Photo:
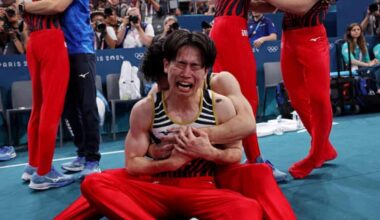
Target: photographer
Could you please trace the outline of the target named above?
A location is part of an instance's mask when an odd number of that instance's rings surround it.
[[[365,33],[365,35],[375,35],[380,34],[380,0],[375,0],[373,4],[369,5],[366,15],[362,22],[361,21],[361,26]]]
[[[154,31],[152,25],[141,22],[141,17],[139,9],[135,7],[131,7],[133,8],[128,9],[127,14],[123,19],[123,21],[119,29],[117,36],[117,45],[123,48],[132,48],[146,46],[150,45],[154,36]]]
[[[161,39],[165,37],[169,34],[173,32],[174,31],[179,29],[179,25],[176,17],[174,16],[167,16],[164,21],[163,24],[163,28],[164,26],[163,32],[160,34],[155,36],[153,41]]]
[[[96,50],[109,49],[114,49],[116,45],[117,39],[117,37],[114,29],[110,26],[106,25],[104,21],[105,19],[104,13],[100,11],[95,11],[91,13],[91,22],[95,33],[94,40],[94,47]]]
[[[25,46],[23,42],[26,42],[27,36],[26,26],[23,21],[19,20],[17,12],[13,6],[10,6],[6,8],[0,8],[0,49],[2,55],[21,54],[25,54]]]
[[[175,12],[178,7],[178,1],[176,0],[137,0],[136,3],[136,7],[138,7],[142,13],[143,14],[143,18],[146,23],[152,24],[155,33],[158,34],[163,32],[163,27],[162,25],[166,16],[171,14],[175,14]]]
[[[112,27],[114,29],[115,33],[117,32],[122,22],[122,20],[121,18],[117,16],[116,12],[113,8],[109,7],[106,7],[104,10],[104,23],[108,26]]]

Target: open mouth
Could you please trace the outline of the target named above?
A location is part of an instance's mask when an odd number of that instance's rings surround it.
[[[192,83],[184,82],[177,82],[176,84],[177,88],[181,90],[182,91],[186,92],[191,90],[193,88],[193,84]]]

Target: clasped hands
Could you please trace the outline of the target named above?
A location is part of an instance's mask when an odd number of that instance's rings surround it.
[[[150,145],[149,151],[152,158],[157,160],[164,159],[170,157],[187,157],[189,161],[196,158],[202,158],[207,160],[211,158],[215,149],[211,144],[207,133],[199,129],[186,126],[182,126],[177,128],[173,128],[169,130],[172,135],[169,135],[161,138],[161,143],[155,144]]]

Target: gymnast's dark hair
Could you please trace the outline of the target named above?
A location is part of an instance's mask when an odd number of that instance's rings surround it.
[[[166,40],[164,44],[164,56],[168,61],[172,61],[176,59],[177,53],[179,49],[185,46],[190,46],[198,48],[201,52],[202,59],[203,63],[203,67],[208,68],[212,67],[215,61],[216,53],[216,49],[214,44],[212,40],[206,35],[202,33],[198,32],[190,32],[186,30],[178,30],[167,36]]]
[[[140,69],[143,73],[146,80],[151,82],[155,82],[162,77],[165,76],[164,69],[163,61],[164,57],[163,49],[163,45],[165,41],[165,38],[159,38],[161,39],[154,40],[150,46],[147,49],[145,53],[144,58],[141,64]]]

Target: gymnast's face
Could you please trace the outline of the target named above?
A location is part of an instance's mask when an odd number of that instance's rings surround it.
[[[203,64],[201,52],[198,48],[191,46],[184,46],[179,49],[175,60],[170,61],[164,60],[164,64],[165,72],[168,74],[169,90],[170,91],[180,95],[190,96],[194,94],[203,84],[206,73],[206,69]]]

